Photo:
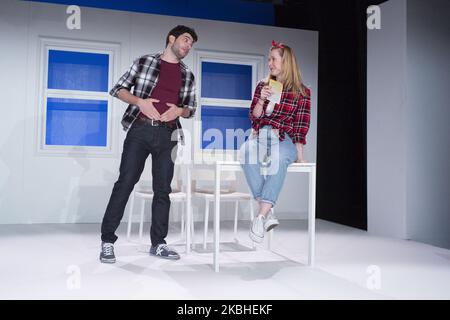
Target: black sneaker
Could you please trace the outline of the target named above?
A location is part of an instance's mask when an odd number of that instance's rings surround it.
[[[160,244],[155,246],[151,246],[150,251],[150,255],[153,255],[161,258],[173,260],[177,260],[181,258],[180,257],[179,255],[175,250],[170,248],[167,244]]]
[[[115,263],[116,261],[116,259],[114,253],[114,246],[112,243],[102,242],[101,246],[100,261],[103,263]]]

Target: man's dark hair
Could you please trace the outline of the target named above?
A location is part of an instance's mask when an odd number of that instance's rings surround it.
[[[170,30],[166,38],[166,47],[169,42],[169,36],[171,35],[175,36],[176,39],[181,35],[185,33],[187,33],[191,35],[193,39],[194,42],[197,42],[198,38],[197,34],[196,33],[192,28],[182,25],[179,25]]]

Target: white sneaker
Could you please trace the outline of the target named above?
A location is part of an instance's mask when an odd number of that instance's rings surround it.
[[[255,242],[260,243],[263,241],[264,235],[264,217],[261,215],[259,215],[253,219],[253,222],[250,229],[249,235],[251,239]]]
[[[275,216],[273,212],[273,209],[271,208],[270,212],[266,218],[265,221],[264,226],[264,230],[268,232],[269,231],[279,225],[279,221],[278,220]]]

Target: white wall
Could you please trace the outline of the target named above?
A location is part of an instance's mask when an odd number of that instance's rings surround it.
[[[449,198],[450,182],[450,128],[448,124],[450,117],[450,92],[447,87],[450,80],[448,72],[448,58],[450,54],[450,22],[449,17],[450,3],[445,0],[422,1],[418,0],[395,0],[381,4],[381,30],[368,31],[368,168],[368,230],[372,233],[419,241],[443,247],[450,248],[450,202]]]
[[[367,183],[368,231],[376,234],[404,238],[406,234],[406,166],[406,55],[406,0],[387,1],[381,5],[381,30],[367,30]]]
[[[408,0],[407,9],[407,19],[408,23],[407,36],[407,81],[408,87],[407,98],[409,110],[407,156],[408,161],[407,170],[407,234],[408,238],[443,247],[450,248],[450,91],[450,0],[434,0],[428,1]]]
[[[305,81],[312,88],[312,124],[307,139],[306,158],[311,161],[316,160],[318,38],[318,32],[235,23],[144,14],[81,7],[81,30],[67,30],[66,25],[66,6],[50,4],[25,2],[8,0],[3,2],[0,14],[0,35],[1,51],[0,68],[5,76],[0,77],[0,92],[3,99],[2,111],[6,120],[0,129],[0,223],[101,222],[113,184],[117,179],[123,140],[126,136],[118,124],[126,105],[115,99],[112,112],[114,125],[113,144],[114,153],[112,157],[81,156],[69,153],[63,156],[43,155],[37,152],[38,123],[41,116],[38,111],[39,47],[38,37],[50,37],[79,40],[99,41],[120,44],[119,60],[120,70],[115,70],[114,81],[128,68],[133,59],[140,55],[160,51],[164,48],[166,34],[175,25],[184,24],[194,27],[200,37],[195,49],[201,49],[266,55],[272,39],[281,40],[291,45],[297,54]],[[296,177],[288,177],[279,201],[278,212],[284,217],[306,217],[307,207],[307,183]],[[184,129],[192,131],[193,125],[192,120],[183,120]],[[193,69],[193,51],[184,61]],[[239,184],[241,190],[248,190],[242,175]],[[203,210],[199,203],[194,203],[194,214]],[[147,166],[144,174],[151,174]],[[230,211],[224,217],[230,217]]]

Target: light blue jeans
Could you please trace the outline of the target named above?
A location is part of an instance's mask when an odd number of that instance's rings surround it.
[[[242,145],[239,151],[239,160],[243,169],[246,179],[254,198],[259,201],[269,203],[274,206],[278,198],[284,182],[288,166],[292,163],[297,160],[297,150],[295,145],[287,134],[285,134],[285,140],[280,141],[276,133],[271,126],[267,125],[260,129],[259,135],[256,137],[250,136],[248,140]]]

